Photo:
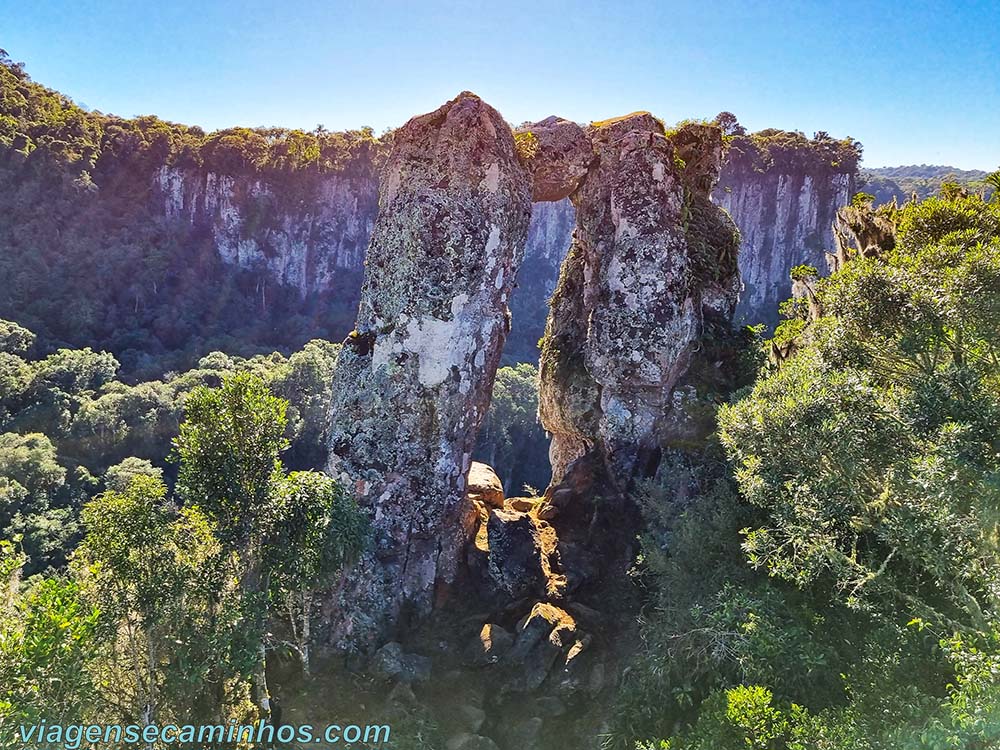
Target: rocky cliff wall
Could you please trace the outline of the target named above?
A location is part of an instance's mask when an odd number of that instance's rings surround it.
[[[801,264],[812,265],[825,274],[827,268],[824,254],[834,249],[833,224],[838,208],[849,203],[856,190],[859,147],[852,139],[835,140],[821,133],[812,139],[787,131],[770,130],[749,136],[738,136],[732,140],[713,200],[730,214],[741,232],[739,264],[743,287],[736,313],[736,321],[751,324],[762,322],[773,324],[778,321],[778,305],[791,296],[790,269]]]
[[[180,219],[209,234],[216,250],[225,263],[248,270],[265,269],[276,281],[298,290],[302,296],[332,290],[339,270],[361,270],[373,229],[378,206],[378,179],[371,163],[362,163],[343,173],[301,175],[293,183],[288,178],[253,175],[232,176],[199,169],[181,169],[163,165],[154,174],[154,200],[167,218]]]
[[[166,217],[179,218],[207,233],[222,261],[243,269],[265,269],[270,276],[305,296],[345,290],[337,273],[347,270],[359,279],[378,208],[378,169],[363,160],[342,173],[299,176],[292,182],[281,177],[255,175],[231,176],[198,169],[159,168],[154,175],[154,201]],[[834,249],[832,226],[838,208],[848,203],[857,188],[857,153],[853,142],[803,136],[777,130],[733,139],[712,199],[729,212],[741,232],[740,269],[743,285],[735,319],[741,323],[777,322],[777,306],[791,295],[790,268],[804,263],[826,271],[824,253]],[[576,211],[567,200],[535,203],[525,251],[525,260],[510,301],[514,327],[504,355],[507,362],[537,360],[536,343],[543,333],[548,303],[572,239]]]

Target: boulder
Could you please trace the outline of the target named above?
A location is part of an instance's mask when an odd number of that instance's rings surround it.
[[[502,482],[496,474],[492,467],[484,463],[473,461],[470,468],[467,483],[467,494],[470,500],[481,505],[487,509],[494,508],[502,508],[505,500]]]
[[[416,683],[425,682],[431,678],[431,661],[428,657],[405,653],[401,644],[393,641],[385,645],[376,652],[371,661],[370,670],[375,676],[387,682],[397,680],[404,683]]]
[[[514,641],[514,635],[497,624],[485,623],[479,634],[473,641],[469,648],[468,663],[474,666],[484,666],[498,663],[503,656],[509,651]]]
[[[535,498],[518,497],[508,499],[504,504],[507,509],[521,512],[530,513],[542,502],[542,498]]]
[[[515,642],[504,661],[510,673],[510,678],[505,686],[508,691],[524,692],[538,689],[546,679],[559,657],[570,652],[579,638],[575,621],[565,610],[548,603],[538,602],[519,626]]]
[[[472,733],[478,732],[484,723],[486,718],[486,712],[480,707],[468,704],[464,704],[455,709],[455,717],[457,721],[463,728]]]
[[[589,137],[583,127],[576,123],[556,117],[551,116],[541,121],[523,125],[516,130],[516,137],[524,146],[522,153],[526,152],[526,161],[533,180],[533,200],[537,202],[552,202],[562,200],[576,191],[587,175],[594,156]]]
[[[567,709],[564,703],[556,696],[541,696],[535,702],[535,708],[541,716],[554,717],[558,717],[564,715]]]
[[[543,566],[541,542],[535,520],[526,512],[510,510],[492,510],[487,525],[490,575],[499,587],[510,596],[516,599],[525,596],[543,594],[546,588],[546,577]]]
[[[504,729],[503,737],[506,750],[543,750],[541,735],[544,723],[540,717],[528,717],[514,722]]]

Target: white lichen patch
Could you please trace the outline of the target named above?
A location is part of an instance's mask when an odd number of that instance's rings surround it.
[[[486,190],[492,193],[496,193],[499,189],[500,173],[500,165],[494,161],[487,169],[484,182]]]

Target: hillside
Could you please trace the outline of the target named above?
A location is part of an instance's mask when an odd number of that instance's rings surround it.
[[[367,129],[340,133],[238,128],[211,133],[149,117],[129,119],[85,111],[63,96],[32,81],[21,67],[3,56],[0,65],[0,272],[6,280],[0,293],[0,312],[37,332],[42,348],[86,344],[115,353],[128,374],[139,378],[189,366],[213,348],[246,355],[278,349],[288,352],[317,337],[339,340],[352,328],[360,279],[358,272],[370,226],[351,232],[343,226],[345,206],[324,193],[333,185],[372,182],[384,144]],[[267,265],[286,247],[301,254],[301,273],[320,274],[330,258],[328,234],[335,234],[354,273],[335,273],[327,288],[300,290]],[[231,222],[222,227],[233,257],[224,256],[211,219]],[[175,181],[186,174],[201,190],[180,195]],[[355,211],[357,188],[345,199]],[[287,217],[297,217],[291,230],[283,232]],[[245,215],[233,216],[236,200]],[[320,245],[322,258],[308,252]],[[328,222],[319,215],[328,206]]]
[[[891,202],[895,198],[899,204],[909,200],[914,194],[921,200],[936,194],[943,183],[955,183],[974,193],[983,195],[988,199],[995,189],[983,181],[989,173],[983,170],[961,170],[953,167],[925,164],[891,167],[865,168],[861,170],[862,189],[875,196],[877,205]]]
[[[21,65],[0,58],[0,270],[8,281],[0,290],[0,313],[37,333],[39,351],[88,346],[112,353],[120,361],[122,377],[137,381],[192,367],[213,349],[245,356],[276,351],[289,354],[316,337],[340,342],[353,327],[366,255],[377,212],[380,166],[392,142],[392,132],[377,137],[368,129],[344,132],[233,128],[212,133],[149,116],[126,119],[82,109],[66,97],[31,80]],[[740,301],[740,319],[776,323],[776,305],[790,293],[788,270],[802,263],[822,265],[822,253],[832,247],[832,213],[853,194],[858,151],[855,142],[772,129],[733,137],[714,200],[731,212],[744,239],[739,261],[745,290]],[[537,362],[547,307],[570,243],[575,214],[570,200],[535,204],[518,283],[511,295],[512,329],[503,354],[503,363]]]

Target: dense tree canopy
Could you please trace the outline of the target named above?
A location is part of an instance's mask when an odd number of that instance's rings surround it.
[[[837,274],[814,284],[815,305],[786,305],[785,312],[803,317],[784,333],[794,341],[791,358],[768,365],[752,387],[719,412],[719,435],[729,463],[700,461],[694,474],[699,500],[672,525],[667,538],[651,533],[646,545],[649,567],[664,586],[659,612],[647,627],[645,656],[623,693],[622,737],[674,736],[649,748],[981,748],[1000,741],[998,661],[1000,543],[996,532],[1000,499],[1000,208],[958,193],[888,212],[896,231],[895,249],[877,257],[856,255]]]

